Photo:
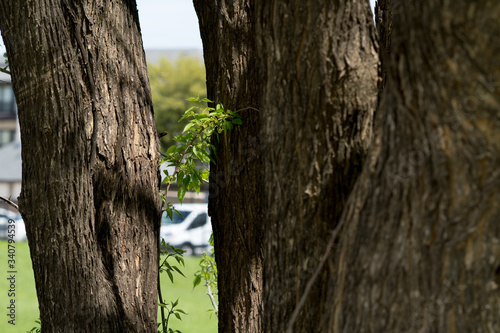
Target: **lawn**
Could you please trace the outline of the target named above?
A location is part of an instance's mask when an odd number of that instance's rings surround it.
[[[39,316],[38,306],[33,275],[27,242],[15,243],[15,275],[15,300],[16,314],[15,325],[8,324],[7,308],[11,299],[8,295],[10,287],[10,283],[7,279],[11,274],[6,272],[11,270],[8,266],[8,260],[12,259],[8,257],[8,242],[3,240],[0,243],[0,272],[2,272],[0,280],[0,310],[0,332],[12,333],[25,332],[35,326],[35,321]]]
[[[39,314],[33,274],[28,245],[24,242],[15,244],[15,261],[16,293],[15,297],[16,317],[14,326],[8,323],[7,308],[11,299],[8,295],[10,282],[6,279],[12,274],[6,273],[10,270],[8,266],[8,247],[6,241],[0,241],[0,268],[3,273],[0,279],[0,314],[0,332],[7,333],[23,333],[29,330],[34,326]],[[168,301],[174,301],[178,298],[180,303],[177,307],[189,314],[183,317],[181,322],[175,318],[171,319],[170,327],[186,333],[197,332],[204,332],[208,333],[217,332],[217,320],[215,316],[210,319],[210,313],[206,311],[211,309],[211,303],[202,285],[192,289],[193,275],[198,269],[199,257],[185,257],[186,267],[182,269],[186,278],[179,275],[174,275],[174,286],[165,274],[162,278],[163,298]]]

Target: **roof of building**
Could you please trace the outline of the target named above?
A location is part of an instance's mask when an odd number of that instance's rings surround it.
[[[22,174],[21,149],[21,142],[17,140],[10,143],[0,147],[0,182],[20,182]]]

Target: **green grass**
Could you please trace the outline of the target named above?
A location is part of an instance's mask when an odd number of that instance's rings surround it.
[[[185,257],[185,268],[179,267],[186,277],[185,278],[178,274],[174,274],[174,284],[172,284],[166,273],[162,274],[161,281],[163,298],[166,303],[179,299],[179,303],[176,308],[184,310],[188,315],[182,317],[182,322],[173,316],[171,316],[169,327],[175,330],[179,330],[184,333],[189,333],[204,332],[208,333],[217,332],[217,318],[215,314],[210,318],[212,312],[208,312],[212,307],[210,299],[206,294],[206,290],[203,284],[203,282],[194,289],[193,288],[194,273],[200,269],[198,265],[200,258],[196,257]],[[173,257],[169,264],[179,266]]]
[[[35,285],[28,245],[24,242],[15,244],[16,293],[15,297],[16,311],[15,326],[8,324],[7,310],[10,300],[8,293],[10,283],[7,279],[9,275],[8,259],[8,242],[1,240],[0,245],[0,281],[0,333],[24,333],[32,328],[39,316],[38,303],[36,297]],[[213,333],[217,332],[217,320],[214,314],[210,320],[210,314],[207,310],[211,309],[211,303],[202,284],[193,290],[193,275],[198,269],[199,257],[185,257],[186,268],[181,268],[186,278],[174,274],[174,284],[171,283],[166,274],[161,277],[164,300],[168,302],[180,299],[177,308],[184,310],[188,315],[183,316],[181,321],[174,317],[171,318],[169,327],[184,333],[199,332]]]
[[[33,272],[27,242],[14,243],[15,249],[15,277],[15,298],[16,312],[15,325],[8,324],[9,317],[7,317],[7,308],[11,299],[8,295],[10,283],[7,279],[10,274],[6,272],[11,270],[8,265],[8,260],[12,259],[8,257],[8,242],[2,240],[0,243],[0,270],[1,274],[0,283],[0,310],[0,332],[12,333],[25,332],[35,326],[35,321],[39,316],[38,304],[36,296],[35,286]]]

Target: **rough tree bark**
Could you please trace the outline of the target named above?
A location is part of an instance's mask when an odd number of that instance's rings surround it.
[[[220,141],[212,140],[217,150],[217,164],[211,164],[210,181],[209,212],[213,227],[216,259],[218,267],[219,305],[219,332],[261,332],[262,252],[262,194],[260,145],[259,82],[256,71],[254,25],[250,0],[227,0],[215,1],[193,0],[198,15],[203,46],[207,77],[208,98],[233,111],[239,110],[244,124],[221,136]]]
[[[34,271],[43,332],[156,332],[157,301],[156,276],[158,267],[157,244],[159,221],[158,186],[158,141],[154,124],[152,105],[135,1],[5,1],[0,1],[0,27],[7,50],[18,107],[23,148],[22,153],[23,165],[22,192],[18,202],[26,225]]]
[[[378,59],[374,25],[368,1],[335,1],[269,0],[256,3],[257,47],[261,72],[262,87],[261,91],[262,141],[264,197],[263,203],[264,219],[264,295],[263,332],[285,332],[308,282],[326,248],[330,233],[337,225],[347,197],[358,175],[372,136],[372,120],[377,101]],[[326,296],[328,276],[332,273],[325,267],[321,272],[292,328],[296,332],[319,332],[328,322],[330,304]]]
[[[392,33],[391,47],[387,61],[387,82],[375,123],[375,144],[345,210],[345,227],[332,265],[337,273],[332,279],[330,292],[335,305],[329,331],[334,332],[500,332],[500,163],[500,64],[498,57],[500,50],[500,3],[493,1],[472,2],[464,0],[449,2],[445,1],[405,2],[392,0]]]
[[[379,88],[379,96],[381,96],[383,92],[383,88],[387,80],[387,72],[388,68],[387,63],[391,49],[392,31],[392,13],[391,9],[393,6],[391,2],[393,0],[380,0],[376,1],[374,10],[375,12],[375,20],[378,33],[379,47],[379,56],[381,63],[379,67],[379,75],[380,79]]]

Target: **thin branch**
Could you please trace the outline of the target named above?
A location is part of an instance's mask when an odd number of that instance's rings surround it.
[[[286,333],[293,333],[293,326],[295,323],[299,314],[305,303],[312,287],[319,275],[324,265],[330,254],[338,234],[344,223],[345,219],[342,219],[341,221],[333,231],[324,253],[320,260],[319,264],[311,278],[308,282],[306,286],[298,304],[292,313],[291,318],[288,324],[287,328]]]
[[[6,68],[1,68],[0,66],[0,72],[2,72],[9,75],[12,73],[8,70],[7,71],[8,66],[4,67]]]
[[[157,280],[158,292],[159,300],[160,304],[164,304],[164,303],[161,290],[160,277],[160,273],[158,269]],[[161,310],[161,315],[162,319],[161,323],[162,323],[163,332],[166,332],[166,322],[164,310],[163,306],[160,306]],[[157,247],[160,248],[160,246]],[[159,249],[158,252],[160,252]]]
[[[207,294],[209,297],[211,301],[212,305],[216,312],[215,313],[218,318],[218,308],[215,300],[213,295],[211,291],[210,282],[208,281],[206,281]]]
[[[0,195],[0,200],[2,200],[6,202],[7,203],[12,206],[19,212],[19,208],[17,204],[13,202],[9,199],[5,198],[1,196]]]
[[[247,110],[251,110],[255,111],[260,112],[260,110],[252,107],[246,107],[241,109],[240,109],[236,111],[233,112],[238,113],[239,113],[239,112]]]

